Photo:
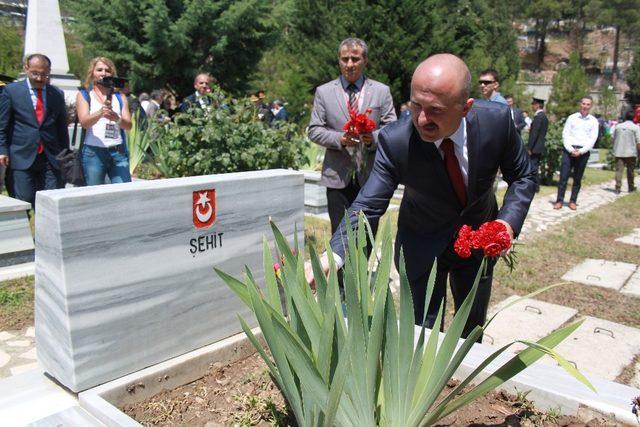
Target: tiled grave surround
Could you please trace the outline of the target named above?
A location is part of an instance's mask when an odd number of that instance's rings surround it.
[[[240,276],[246,264],[253,272],[258,283],[262,282],[262,238],[272,236],[268,220],[272,219],[291,242],[296,225],[300,242],[303,236],[304,175],[300,172],[274,170],[131,183],[39,192],[37,196],[36,275],[35,313],[38,356],[44,370],[73,391],[81,391],[206,345],[240,332],[238,316],[249,317],[245,307],[212,270],[216,266],[235,276]],[[208,229],[194,228],[194,192],[215,189],[215,223]]]

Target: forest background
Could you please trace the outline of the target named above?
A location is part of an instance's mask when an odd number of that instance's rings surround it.
[[[519,104],[528,106],[521,80],[543,79],[545,70],[557,71],[557,63],[548,63],[548,41],[552,34],[562,33],[569,44],[580,72],[567,85],[569,92],[581,91],[593,85],[594,79],[585,79],[588,73],[614,82],[621,75],[634,95],[640,92],[640,55],[634,52],[640,28],[640,0],[473,0],[345,0],[143,0],[136,2],[125,0],[61,0],[71,72],[84,79],[88,59],[102,54],[115,60],[120,75],[129,77],[134,93],[160,88],[169,89],[178,99],[192,93],[192,77],[200,71],[210,72],[231,96],[242,97],[258,89],[265,89],[270,99],[285,99],[290,114],[301,124],[306,124],[315,87],[338,76],[337,45],[346,37],[355,36],[366,40],[369,46],[368,76],[390,85],[396,107],[407,100],[411,75],[416,65],[428,55],[439,52],[451,52],[465,59],[476,79],[479,71],[488,67],[497,68],[503,79],[500,92],[513,94]],[[4,17],[0,23],[0,44],[8,47],[0,52],[0,73],[18,76],[21,66],[23,27]],[[604,26],[615,32],[615,41],[607,55],[614,60],[612,65],[584,55],[587,34]],[[636,58],[630,70],[620,70],[619,59],[624,51]],[[534,42],[524,51],[518,40],[524,36]],[[573,92],[564,95],[574,108]],[[557,101],[564,102],[556,92]]]

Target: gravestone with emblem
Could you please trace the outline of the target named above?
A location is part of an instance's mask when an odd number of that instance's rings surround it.
[[[114,379],[241,332],[238,314],[255,324],[245,307],[212,270],[214,266],[237,276],[248,266],[262,283],[262,237],[271,238],[270,217],[292,242],[297,227],[299,240],[303,238],[304,220],[304,175],[298,172],[275,170],[130,183],[39,192],[37,196],[36,233],[36,273],[35,314],[38,355],[44,370],[70,389],[77,392]]]

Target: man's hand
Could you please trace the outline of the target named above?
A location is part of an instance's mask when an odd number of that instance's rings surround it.
[[[307,261],[305,264],[305,279],[311,288],[315,290],[316,289],[316,285],[313,272],[311,261]],[[328,275],[330,267],[328,257],[326,252],[320,257],[320,261],[322,269],[326,277]]]
[[[9,164],[9,157],[6,155],[0,155],[0,165],[4,166],[8,166]]]
[[[571,156],[574,157],[579,157],[581,154],[579,150],[578,149],[574,149],[571,153]]]
[[[532,154],[532,152],[529,148],[527,151],[529,156],[533,155]]]
[[[354,146],[360,141],[357,135],[347,132],[345,132],[341,138],[341,144],[344,146]]]
[[[360,139],[365,145],[369,146],[372,144],[373,140],[373,136],[371,133],[368,133],[360,135]]]
[[[514,233],[512,227],[507,222],[503,220],[497,219],[496,222],[500,222],[500,223],[504,224],[509,234],[512,244],[513,244],[514,237]],[[505,250],[500,253],[500,256],[504,256],[509,253],[509,252],[511,248]]]

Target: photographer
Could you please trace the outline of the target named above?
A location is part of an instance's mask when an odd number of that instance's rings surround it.
[[[76,98],[76,103],[79,122],[86,131],[82,148],[82,165],[87,185],[95,185],[104,184],[107,174],[112,183],[130,182],[129,161],[125,135],[124,131],[132,127],[131,118],[126,98],[113,90],[117,87],[124,87],[125,80],[114,77],[116,70],[112,61],[104,57],[97,57],[90,62],[84,88],[79,91]]]

